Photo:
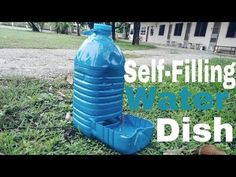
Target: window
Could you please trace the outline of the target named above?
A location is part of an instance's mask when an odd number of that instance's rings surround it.
[[[163,36],[164,34],[165,29],[165,25],[160,25],[159,30],[159,36]]]
[[[236,38],[236,22],[230,22],[228,27],[228,31],[227,32],[226,37],[235,38]]]
[[[208,23],[209,22],[197,22],[196,29],[195,27],[195,32],[194,36],[203,36],[204,38],[205,35]]]
[[[174,36],[181,36],[183,25],[183,23],[176,23],[175,26]]]
[[[154,34],[154,30],[152,25],[150,31],[150,36],[153,36]]]
[[[141,30],[141,35],[145,35],[146,31],[146,27],[142,27]]]

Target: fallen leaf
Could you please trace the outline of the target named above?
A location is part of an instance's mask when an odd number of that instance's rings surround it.
[[[204,145],[202,146],[195,151],[194,153],[198,155],[225,155],[227,154],[223,151],[219,149],[213,145]]]
[[[68,122],[72,120],[71,112],[67,112],[67,113],[65,117],[66,121],[68,121]]]
[[[64,99],[64,97],[63,97],[59,95],[58,94],[58,99],[59,101],[63,101]]]
[[[56,93],[60,94],[58,96],[58,100],[61,101],[63,101],[65,97],[65,95],[59,91]]]
[[[54,91],[52,86],[50,86],[48,90],[49,93],[53,93]]]

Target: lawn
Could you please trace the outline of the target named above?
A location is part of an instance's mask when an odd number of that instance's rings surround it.
[[[68,84],[65,80],[48,81],[31,78],[18,78],[11,77],[0,80],[0,153],[5,154],[119,154],[98,141],[87,138],[74,128],[70,122],[65,121],[65,116],[68,111],[72,111],[72,98],[73,90],[72,85]],[[156,105],[149,111],[142,111],[141,109],[137,111],[130,111],[128,107],[126,94],[124,92],[124,112],[146,118],[150,120],[156,125],[156,117],[164,117],[175,118],[180,124],[182,121],[182,117],[187,116],[191,117],[191,125],[202,122],[208,123],[212,126],[214,116],[221,116],[223,121],[231,124],[235,128],[236,100],[236,89],[229,90],[230,95],[230,99],[227,100],[223,110],[217,111],[214,109],[207,111],[199,111],[195,109],[188,111],[164,111],[158,110]],[[168,143],[157,143],[155,134],[150,146],[137,154],[142,154],[161,155],[168,150],[177,150],[182,149],[181,154],[189,154],[202,144],[192,140],[188,143],[182,143],[181,132],[178,140]],[[192,83],[187,86],[192,93],[196,93],[202,91],[206,91],[214,95],[218,92],[223,91],[222,83],[207,84],[205,83]],[[157,86],[159,92],[168,91],[177,93],[186,85],[182,77],[182,81],[178,83],[171,83],[169,79],[165,79],[165,83],[161,83],[154,84],[150,83],[144,84],[145,87],[152,86]],[[236,141],[229,143],[224,142],[220,143],[214,143],[212,139],[209,143],[214,145],[223,150],[228,154],[232,154],[236,155]],[[210,60],[210,63],[224,65],[233,61],[224,59]],[[65,95],[64,99],[59,98],[58,91]],[[136,83],[131,86],[136,87],[140,86],[140,83]],[[125,85],[130,87],[130,84]],[[236,135],[235,129],[234,136]]]
[[[40,33],[29,31],[18,30],[12,29],[8,29],[0,28],[0,48],[26,48],[47,49],[78,49],[79,47],[86,38],[86,37],[79,36],[73,35],[68,35],[52,33]],[[133,46],[130,41],[123,41],[119,40],[115,43],[123,50],[141,50],[155,48],[155,46],[148,44],[142,44],[138,46]]]

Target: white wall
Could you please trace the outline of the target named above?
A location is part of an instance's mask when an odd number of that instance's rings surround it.
[[[157,24],[159,23],[149,23],[149,31],[148,38],[148,42],[154,42],[155,44],[156,40],[156,37],[158,30]],[[154,30],[153,36],[149,35],[151,34],[151,29],[152,25]]]
[[[169,22],[158,22],[157,24],[156,22],[154,26],[153,24],[154,28],[154,35],[152,36],[149,35],[148,42],[153,42],[159,44],[166,44],[167,40],[167,36],[169,27]],[[159,35],[160,24],[161,25],[165,25],[164,35],[163,36]],[[151,24],[150,28],[152,26]]]
[[[130,26],[129,36],[129,40],[132,41],[133,39],[133,33],[132,35],[130,34],[131,32],[134,28],[134,23],[131,23]]]
[[[173,42],[173,41],[177,43],[181,43],[183,46],[184,41],[184,37],[186,32],[187,23],[185,22],[175,22],[170,24],[172,24],[172,29],[170,39],[171,42]],[[175,27],[176,23],[183,23],[182,31],[181,36],[174,36]]]
[[[148,40],[147,42],[151,42],[161,44],[166,44],[167,39],[167,35],[169,26],[169,23],[167,22],[142,22],[141,24],[140,31],[140,35],[143,42],[146,42],[147,28],[149,25]],[[164,34],[163,36],[159,36],[159,31],[160,25],[165,25],[165,29]],[[141,29],[142,27],[146,27],[146,31],[145,35],[141,35]],[[153,36],[150,35],[151,30],[151,26],[153,26],[154,32]]]
[[[212,34],[212,30],[214,25],[214,22],[208,22],[207,28],[205,36],[194,36],[196,25],[198,23],[194,22],[193,22],[191,26],[190,34],[189,37],[189,41],[188,41],[189,43],[200,44],[204,45],[207,49],[208,48],[210,43],[210,39]]]
[[[181,36],[174,36],[175,26],[176,23],[182,23],[180,22],[141,22],[141,26],[140,31],[141,34],[141,29],[144,25],[145,27],[149,26],[148,42],[151,42],[159,44],[167,44],[167,37],[170,23],[171,25],[172,23],[172,29],[170,38],[170,42],[174,41],[178,44],[179,43],[183,44],[184,42],[185,33],[186,33],[187,22],[183,22],[183,26]],[[211,37],[213,28],[214,26],[214,22],[208,22],[207,28],[205,36],[201,37],[200,36],[196,37],[194,35],[197,22],[190,22],[192,23],[188,42],[194,44],[200,44],[204,46],[208,49],[210,42]],[[218,40],[216,45],[228,46],[232,46],[236,47],[236,38],[226,38],[226,34],[228,29],[229,22],[222,22]],[[165,29],[164,34],[163,36],[158,36],[160,24],[161,25],[165,25]],[[152,25],[154,30],[154,35],[150,37],[150,33],[151,27]],[[145,35],[140,35],[144,43],[146,40],[146,38],[147,30]],[[131,24],[131,28],[133,28],[133,24]]]
[[[140,26],[140,37],[142,42],[146,42],[147,28],[149,26],[149,22],[142,22]],[[146,31],[145,35],[141,35],[141,33],[142,27],[146,27]],[[150,29],[149,30],[150,32]]]
[[[236,38],[226,38],[226,35],[228,30],[229,22],[222,22],[221,25],[221,27],[217,43],[217,45],[226,46],[231,46],[236,47]]]
[[[140,34],[139,32],[140,36],[142,42],[146,42],[147,28],[149,26],[151,26],[149,25],[153,23],[147,22],[141,22],[140,27]],[[146,31],[145,35],[141,35],[141,31],[142,27],[146,27]],[[130,33],[133,28],[134,30],[134,24],[132,23],[130,27]],[[129,35],[129,40],[133,41],[131,40],[133,40],[133,35]],[[150,35],[150,27],[149,29],[149,37]]]
[[[168,22],[162,22],[150,23],[145,22],[147,23],[141,23],[141,27],[144,26],[149,26],[148,42],[153,42],[159,44],[167,44],[167,37],[169,29],[169,25],[172,24],[172,29],[170,37],[170,41],[176,41],[174,42],[179,43],[183,44],[184,40],[185,32],[186,32],[186,28],[187,24],[185,22],[183,25],[181,36],[174,36],[175,24],[179,22],[172,22],[174,23]],[[161,36],[159,34],[160,25],[165,25],[165,29],[164,34],[165,35]],[[152,26],[154,27],[154,35],[152,36],[150,36],[151,25]],[[142,41],[145,41],[146,39],[146,35],[139,35],[142,36]],[[179,23],[181,23],[180,21]]]

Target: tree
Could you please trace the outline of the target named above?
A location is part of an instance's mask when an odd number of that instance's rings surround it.
[[[32,29],[32,31],[37,32],[42,32],[44,27],[45,22],[27,22]]]
[[[127,22],[116,22],[116,32],[123,33],[124,34],[124,38],[127,39],[128,39],[128,37],[130,29],[130,24]]]
[[[80,36],[80,23],[78,22],[76,22],[77,26],[77,35]]]
[[[112,38],[115,42],[116,38],[116,34],[115,31],[116,27],[115,26],[115,22],[112,22]]]
[[[34,22],[27,22],[32,29],[32,31],[36,32],[40,32],[39,28],[38,28]]]
[[[140,22],[134,22],[134,31],[132,45],[139,45],[139,40],[140,26]]]
[[[112,27],[112,38],[115,42],[116,38],[115,33],[116,27],[115,26],[115,22],[105,22],[106,25],[111,25]]]
[[[40,32],[42,32],[44,27],[45,22],[38,22],[38,24],[40,28]]]
[[[120,27],[124,24],[122,23],[121,22],[119,26],[116,26],[116,22],[105,22],[106,25],[111,25],[112,27],[112,38],[115,42],[116,38],[116,29],[122,28]]]
[[[54,27],[56,32],[58,33],[67,34],[69,33],[69,27],[72,27],[73,26],[72,22],[56,22],[55,24],[54,22]]]
[[[128,39],[129,35],[130,28],[130,24],[129,23],[125,23],[125,38]]]

